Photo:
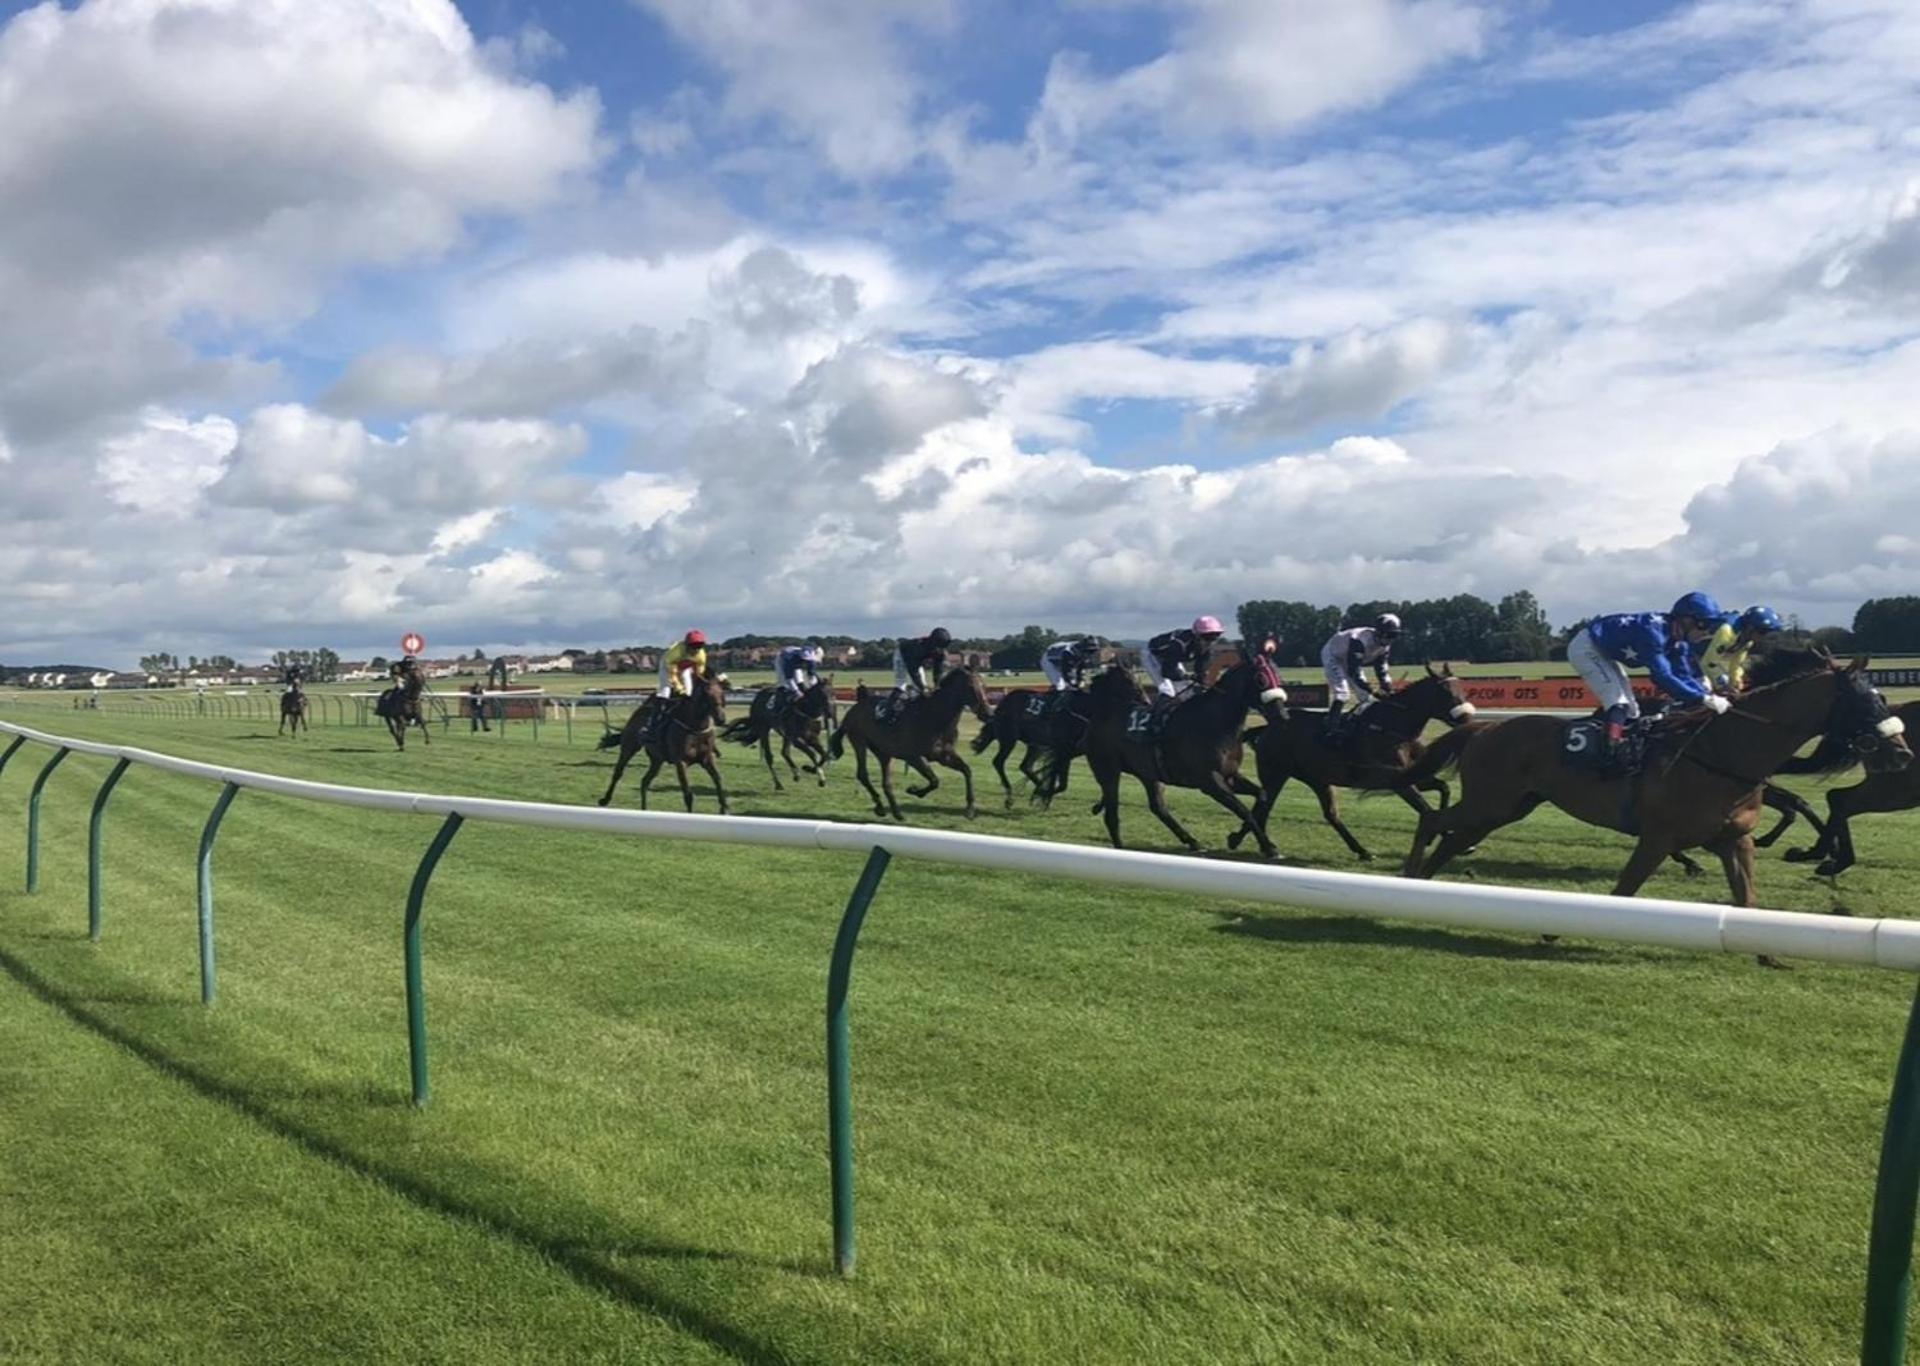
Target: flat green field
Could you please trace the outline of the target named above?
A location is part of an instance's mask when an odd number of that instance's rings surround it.
[[[105,763],[74,755],[48,781],[41,892],[22,893],[26,792],[48,751],[25,748],[0,784],[0,1361],[693,1361],[1841,1362],[1854,1358],[1879,1126],[1912,984],[1897,975],[1467,933],[896,862],[867,921],[852,992],[862,1262],[856,1280],[830,1273],[822,1011],[828,950],[859,859],[468,825],[435,878],[425,921],[435,1099],[409,1107],[400,953],[403,894],[434,822],[241,794],[216,850],[220,1002],[198,1004],[193,865],[213,787],[136,767],[108,816],[104,942],[86,940],[85,825]],[[400,754],[375,730],[332,726],[288,742],[258,722],[78,712],[58,705],[0,705],[7,720],[259,769],[356,784],[591,803],[612,758],[550,726],[474,738],[456,730]],[[1771,853],[1760,868],[1764,905],[1865,915],[1914,914],[1920,819],[1895,815],[1856,823],[1861,864],[1834,890]],[[1542,812],[1463,862],[1457,877],[1604,892],[1627,853],[1625,841]],[[961,820],[956,782],[906,809],[918,825],[1095,841],[1083,773],[1055,811],[1003,810],[988,772],[978,821]],[[819,787],[772,794],[756,755],[734,750],[725,769],[740,812],[868,818],[846,761]],[[1305,794],[1288,793],[1275,837],[1301,863],[1352,867]],[[1357,833],[1390,862],[1405,852],[1412,817],[1391,799],[1346,803]],[[1183,793],[1175,808],[1210,845],[1228,833],[1225,815]],[[1662,872],[1649,895],[1717,901],[1724,885]],[[1134,789],[1123,813],[1133,847],[1169,849]]]

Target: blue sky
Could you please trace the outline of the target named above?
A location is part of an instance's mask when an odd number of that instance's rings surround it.
[[[540,0],[92,0],[0,10],[0,422],[0,573],[23,588],[0,658],[380,646],[410,627],[461,647],[653,640],[678,631],[1003,631],[1033,620],[1132,635],[1257,596],[1328,601],[1533,588],[1557,619],[1666,601],[1686,587],[1843,623],[1861,598],[1920,582],[1914,303],[1920,302],[1920,14],[1897,0],[1749,0],[1596,6],[1505,0]]]

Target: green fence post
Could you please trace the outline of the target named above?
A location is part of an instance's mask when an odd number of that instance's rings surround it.
[[[89,938],[94,943],[100,942],[102,930],[102,880],[103,820],[107,800],[132,762],[124,757],[119,759],[100,789],[94,801],[90,820],[89,843]]]
[[[16,752],[26,744],[26,736],[16,736],[4,752],[0,752],[0,774],[4,773],[5,768]]]
[[[564,707],[566,743],[572,745],[572,727],[574,708],[573,703],[567,703]]]
[[[204,827],[200,845],[198,868],[198,921],[203,1005],[213,1005],[216,996],[211,867],[212,848],[221,823],[239,788],[235,783],[227,781]]]
[[[420,922],[426,889],[437,864],[463,823],[463,817],[455,811],[447,816],[419,864],[411,886],[406,909],[404,933],[405,959],[405,981],[413,1105],[424,1106],[429,1098],[428,1065]]]
[[[1920,994],[1917,990],[1897,1066],[1886,1120],[1871,1224],[1861,1359],[1863,1366],[1897,1366],[1904,1361],[1911,1285],[1916,1196],[1920,1194]]]
[[[26,889],[28,893],[36,893],[39,877],[39,843],[40,811],[42,791],[53,771],[61,764],[71,751],[61,746],[41,769],[31,788],[28,806],[28,826],[26,860]]]
[[[837,933],[830,966],[827,999],[827,1036],[830,1146],[835,1265],[840,1276],[851,1276],[855,1266],[855,1245],[851,1094],[847,1001],[853,957],[863,920],[892,857],[885,849],[874,846],[846,908]]]

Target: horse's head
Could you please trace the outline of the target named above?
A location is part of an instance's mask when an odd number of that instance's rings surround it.
[[[1425,666],[1424,676],[1394,693],[1394,700],[1411,709],[1424,719],[1444,721],[1451,726],[1458,726],[1474,718],[1477,709],[1466,697],[1463,686],[1447,663],[1436,669],[1430,661]]]
[[[1090,699],[1099,702],[1132,704],[1142,700],[1142,691],[1131,670],[1117,664],[1111,664],[1093,677],[1085,689]]]
[[[694,698],[702,715],[710,716],[721,723],[726,720],[726,695],[729,677],[723,672],[715,674],[701,674],[696,681]]]
[[[1815,758],[1836,771],[1858,761],[1870,772],[1895,772],[1906,768],[1915,758],[1904,735],[1905,727],[1871,683],[1866,670],[1867,658],[1860,657],[1844,663],[1818,647],[1808,651],[1774,651],[1760,662],[1751,675],[1757,688],[1784,689],[1799,684],[1824,682],[1832,688],[1831,700]]]
[[[982,723],[992,722],[992,713],[986,699],[984,681],[976,669],[968,666],[951,670],[942,678],[939,691],[958,698],[962,707],[973,712]]]
[[[1217,686],[1249,707],[1257,707],[1272,721],[1285,720],[1287,695],[1274,663],[1263,653],[1251,653],[1220,678]]]

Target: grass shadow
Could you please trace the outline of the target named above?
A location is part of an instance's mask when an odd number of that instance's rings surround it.
[[[826,1276],[826,1268],[800,1267],[732,1251],[668,1242],[579,1242],[552,1238],[433,1185],[414,1174],[383,1165],[327,1135],[302,1126],[262,1104],[262,1096],[278,1094],[298,1098],[327,1098],[340,1093],[363,1101],[369,1095],[353,1087],[318,1087],[276,1093],[249,1090],[175,1057],[147,1039],[88,1008],[87,1002],[111,999],[68,992],[1,948],[0,969],[23,989],[83,1029],[128,1051],[152,1068],[323,1162],[371,1181],[420,1208],[536,1254],[585,1287],[654,1316],[742,1363],[783,1363],[793,1359],[790,1353],[599,1260],[606,1256],[741,1263],[817,1276]],[[405,1105],[405,1101],[389,1092],[388,1104]]]
[[[1634,956],[1630,950],[1601,949],[1455,930],[1399,925],[1368,919],[1337,916],[1260,916],[1221,910],[1216,932],[1279,943],[1383,946],[1449,953],[1459,956],[1516,960],[1545,960],[1587,964],[1624,964]]]

